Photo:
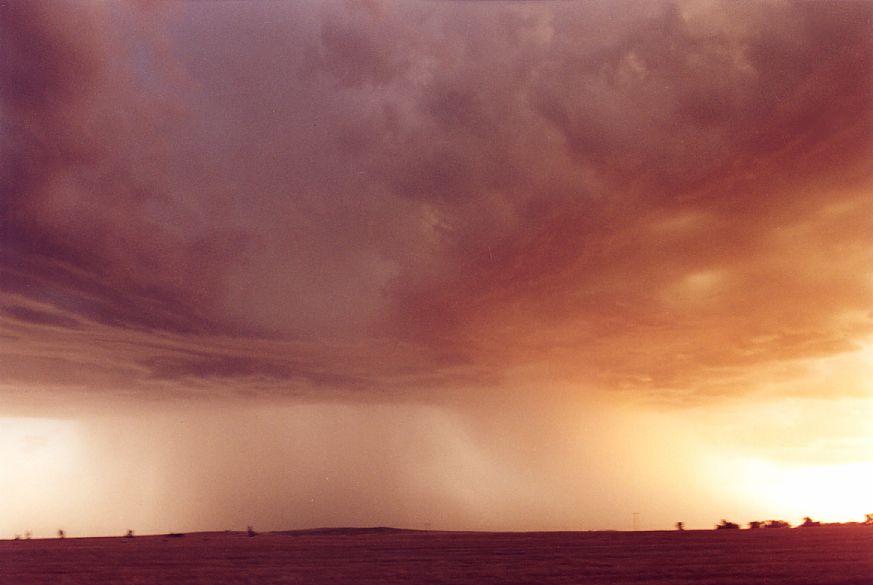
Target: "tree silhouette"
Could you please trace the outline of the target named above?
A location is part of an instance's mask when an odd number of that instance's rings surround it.
[[[803,518],[803,523],[799,526],[803,528],[813,527],[817,527],[821,526],[821,522],[815,521],[810,517],[808,516]]]
[[[739,525],[733,522],[730,522],[723,518],[717,526],[716,524],[716,529],[739,529]]]
[[[764,528],[790,528],[790,524],[783,520],[767,520],[763,525]]]

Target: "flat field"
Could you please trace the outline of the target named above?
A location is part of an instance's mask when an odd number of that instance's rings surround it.
[[[405,583],[426,584],[709,584],[873,585],[873,528],[858,526],[800,529],[662,532],[592,532],[506,533],[399,531],[388,529],[339,529],[260,534],[251,538],[242,533],[194,533],[183,537],[141,536],[133,538],[69,538],[61,540],[0,541],[0,583],[21,585],[132,584],[352,584],[356,585]]]

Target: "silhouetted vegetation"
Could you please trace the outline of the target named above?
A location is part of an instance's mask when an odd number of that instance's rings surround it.
[[[739,525],[733,522],[730,522],[724,519],[722,519],[718,525],[717,524],[715,528],[719,530],[728,529],[739,529],[740,527]]]
[[[680,521],[676,523],[676,529],[680,531],[684,531],[684,523]]]
[[[844,527],[867,526],[873,526],[873,514],[865,514],[865,519],[862,523],[857,521],[824,523],[814,520],[808,516],[803,518],[802,524],[797,525],[798,528],[821,527]],[[771,520],[763,521],[757,520],[748,522],[748,529],[754,530],[763,528],[774,529],[786,529],[792,527],[790,523],[784,520]],[[720,524],[715,527],[718,529],[730,529],[735,528],[734,523],[725,520],[721,520]],[[679,528],[679,523],[676,527]]]
[[[65,538],[65,532],[63,529],[59,529],[57,533],[58,534],[58,538],[62,539]]]
[[[131,529],[129,529],[125,535],[125,538],[133,538],[134,536],[134,531]]]
[[[783,520],[768,520],[764,521],[749,521],[749,529],[772,528],[790,528],[790,524]]]
[[[178,533],[172,532],[170,533],[169,533],[165,536],[172,538],[180,538],[185,536],[186,535],[182,533]]]
[[[250,524],[247,528],[247,534],[249,537],[253,537],[257,535],[257,531],[256,533],[251,525]]]

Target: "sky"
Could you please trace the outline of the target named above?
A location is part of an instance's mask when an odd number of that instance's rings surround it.
[[[29,531],[47,538],[63,527],[70,536],[205,530],[387,525],[450,530],[556,530],[710,528],[720,520],[861,520],[873,507],[873,217],[873,3],[851,1],[585,1],[57,2],[0,3],[0,361],[0,539]]]

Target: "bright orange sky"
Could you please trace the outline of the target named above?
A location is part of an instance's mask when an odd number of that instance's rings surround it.
[[[869,2],[371,2],[102,4],[21,2],[0,6],[0,479],[0,538],[29,530],[48,537],[62,526],[72,535],[242,528],[280,529],[332,525],[385,525],[455,529],[630,529],[636,512],[640,528],[709,527],[720,519],[857,520],[873,508],[873,200],[873,5]]]

